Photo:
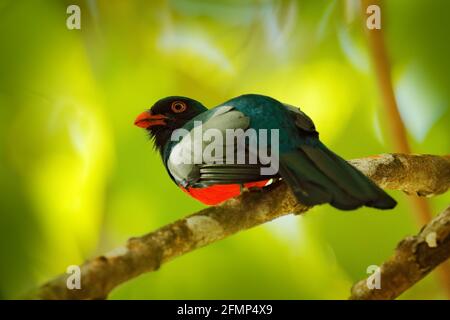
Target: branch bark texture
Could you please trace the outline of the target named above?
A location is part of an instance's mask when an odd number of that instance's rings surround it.
[[[40,299],[104,299],[117,286],[143,273],[157,270],[161,265],[179,256],[242,231],[264,223],[286,214],[301,214],[310,208],[297,202],[287,185],[281,183],[269,191],[255,192],[244,192],[241,196],[227,201],[221,205],[207,208],[141,237],[132,238],[123,246],[86,262],[81,267],[81,289],[68,289],[66,284],[68,275],[63,274],[31,292],[27,298]],[[429,196],[445,192],[450,188],[450,158],[430,155],[385,154],[377,156],[349,161],[382,188],[400,190],[414,195]]]
[[[371,53],[373,65],[373,70],[377,80],[380,91],[380,101],[386,115],[387,124],[395,152],[410,154],[412,149],[408,140],[407,132],[399,110],[393,87],[391,72],[391,65],[389,57],[389,49],[386,45],[384,34],[386,30],[389,32],[389,24],[382,20],[383,26],[379,29],[369,29],[365,24],[364,26],[367,36],[369,50]],[[419,226],[426,224],[433,218],[429,202],[425,198],[411,197],[409,200],[411,207],[411,211],[415,216]],[[444,264],[437,269],[441,285],[446,292],[447,298],[450,299],[450,264]],[[388,1],[370,0],[363,0],[361,8],[364,22],[366,21],[369,6],[374,5],[378,6],[383,12],[387,12],[389,8],[384,6]]]
[[[393,255],[385,262],[381,265],[379,273],[381,281],[381,289],[370,289],[367,284],[367,280],[362,280],[353,286],[350,299],[378,300],[383,299],[394,299],[424,277],[432,270],[450,257],[450,206],[445,211],[436,217],[415,236],[403,239],[398,245]]]

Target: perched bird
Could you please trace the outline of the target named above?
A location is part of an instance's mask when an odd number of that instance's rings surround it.
[[[396,206],[396,201],[355,168],[327,148],[320,140],[313,121],[299,109],[263,95],[247,94],[232,99],[209,110],[198,101],[186,97],[174,96],[164,98],[156,102],[151,109],[140,114],[135,121],[135,125],[146,129],[153,141],[172,180],[184,191],[205,204],[214,205],[240,194],[243,189],[262,188],[283,179],[289,186],[299,202],[309,206],[326,203],[343,210],[352,210],[364,205],[381,209],[390,209]],[[256,132],[266,131],[265,135],[256,135],[258,146],[274,153],[273,161],[279,162],[274,167],[280,170],[267,174],[262,174],[262,168],[267,167],[257,150],[251,149],[249,139],[244,139],[245,160],[252,155],[258,154],[256,163],[229,161],[224,157],[227,152],[217,152],[237,141],[220,141],[211,159],[207,160],[194,154],[193,142],[206,149],[213,139],[195,135],[194,130],[201,125],[203,134],[213,128],[215,134],[222,134],[225,138],[229,129],[240,130],[244,135],[252,130]],[[232,151],[236,153],[237,147],[233,146]],[[232,154],[234,161],[238,155]],[[276,143],[277,151],[272,148]]]

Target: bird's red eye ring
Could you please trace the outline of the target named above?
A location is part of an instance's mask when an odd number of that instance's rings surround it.
[[[180,113],[185,111],[187,107],[186,103],[185,103],[181,101],[174,101],[171,106],[171,110],[176,113]]]

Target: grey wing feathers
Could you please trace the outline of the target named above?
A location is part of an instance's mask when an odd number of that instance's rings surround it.
[[[202,150],[206,150],[212,143],[223,150],[219,153],[213,152],[214,157],[210,158],[204,158],[202,154],[194,154],[194,147],[195,139],[193,130],[191,130],[171,151],[167,164],[168,170],[176,182],[184,186],[205,186],[215,184],[222,184],[243,183],[251,181],[257,181],[260,177],[260,164],[243,165],[237,164],[227,164],[225,159],[227,146],[230,141],[213,139],[201,142]],[[219,133],[217,137],[226,138],[226,129],[240,129],[244,130],[248,128],[250,119],[242,113],[229,106],[223,106],[218,108],[207,120],[202,123],[202,134],[211,129]]]

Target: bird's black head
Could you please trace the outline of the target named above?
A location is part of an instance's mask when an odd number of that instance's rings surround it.
[[[150,137],[154,140],[155,147],[160,151],[169,140],[173,131],[184,126],[191,119],[208,109],[199,102],[186,97],[176,96],[170,96],[157,101],[150,109],[140,114],[136,119],[134,123],[135,125],[145,129],[149,132]]]

